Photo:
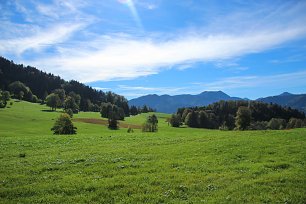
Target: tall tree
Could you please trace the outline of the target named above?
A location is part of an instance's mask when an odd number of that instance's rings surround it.
[[[51,111],[56,110],[56,108],[60,106],[61,102],[61,101],[59,97],[57,94],[51,93],[53,94],[48,95],[46,99],[46,102],[47,106],[48,106],[53,110]]]
[[[192,111],[188,113],[185,119],[185,124],[190,127],[198,127],[197,121],[197,117],[198,117],[196,112],[194,111]]]
[[[244,106],[240,106],[242,107],[239,107],[237,112],[235,124],[236,124],[237,129],[241,130],[245,130],[250,124],[251,120],[251,112],[249,108]]]
[[[174,127],[180,127],[181,125],[181,116],[178,114],[172,114],[172,115],[169,122],[170,122],[171,126]]]

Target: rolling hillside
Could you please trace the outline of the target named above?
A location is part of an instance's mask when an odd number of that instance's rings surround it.
[[[0,109],[0,203],[187,203],[302,203],[306,200],[305,179],[305,137],[306,129],[297,129],[282,131],[225,131],[188,128],[173,128],[168,126],[165,120],[169,115],[157,114],[159,122],[159,129],[157,133],[143,133],[138,129],[134,129],[134,133],[127,133],[127,129],[123,127],[118,130],[110,130],[103,124],[77,121],[81,118],[92,119],[103,121],[99,113],[84,112],[74,115],[74,122],[78,129],[76,135],[53,135],[50,129],[52,125],[61,112],[49,112],[49,108],[43,105],[23,102],[16,102],[8,108]],[[126,118],[124,123],[138,125],[142,124],[148,113]]]

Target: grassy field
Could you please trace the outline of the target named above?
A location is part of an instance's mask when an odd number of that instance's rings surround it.
[[[159,120],[159,131],[155,133],[143,133],[138,129],[134,129],[134,133],[128,133],[126,128],[114,131],[108,130],[106,126],[81,122],[74,122],[78,129],[76,135],[65,136],[61,135],[53,135],[50,129],[60,112],[48,112],[48,107],[24,102],[15,102],[11,108],[0,109],[0,203],[306,203],[306,129],[301,129],[277,131],[225,131],[169,127],[165,121],[168,114],[158,114]],[[146,114],[138,116],[133,116],[120,123],[139,125],[144,122]],[[73,118],[78,119],[87,118],[100,119],[99,113],[80,113]]]

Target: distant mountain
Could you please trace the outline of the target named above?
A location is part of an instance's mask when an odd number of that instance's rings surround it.
[[[265,102],[268,103],[275,103],[280,105],[289,107],[303,111],[306,113],[306,94],[293,94],[286,92],[276,96],[272,96],[263,98],[256,99],[259,101]]]
[[[215,102],[217,102],[221,100],[245,100],[237,97],[232,97],[228,95],[221,91],[206,91],[196,95],[192,95],[188,94],[171,96],[169,95],[162,95],[160,96],[155,94],[143,96],[129,101],[129,105],[140,106],[147,105],[152,108],[157,110],[159,112],[170,113],[174,113],[176,112],[178,108],[184,107],[205,106]]]

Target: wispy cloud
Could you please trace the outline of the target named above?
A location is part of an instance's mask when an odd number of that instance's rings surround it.
[[[306,27],[295,27],[285,30],[267,30],[249,33],[244,33],[240,35],[219,34],[208,36],[197,34],[187,34],[182,37],[169,40],[155,40],[150,38],[140,39],[136,39],[132,37],[119,37],[107,36],[107,42],[96,39],[94,44],[100,49],[95,49],[83,47],[75,47],[67,50],[62,55],[47,59],[46,64],[49,68],[58,67],[59,71],[71,71],[71,76],[65,76],[72,79],[72,75],[83,82],[89,82],[101,80],[111,80],[132,79],[137,77],[155,74],[174,65],[187,64],[195,62],[210,62],[233,58],[252,53],[257,53],[274,47],[286,42],[303,36],[306,32]],[[43,61],[40,58],[39,62],[30,62],[36,64]]]
[[[259,76],[255,75],[251,76],[243,76],[223,78],[219,80],[209,83],[203,83],[199,84],[199,86],[206,89],[207,90],[223,90],[240,89],[256,87],[266,87],[273,86],[278,84],[281,87],[285,89],[293,86],[306,85],[306,71],[301,71],[297,72],[281,74],[280,74],[268,76]]]
[[[57,44],[63,42],[68,38],[75,32],[84,26],[85,25],[79,24],[71,24],[73,25],[65,24],[60,24],[46,29],[37,31],[34,35],[31,35],[27,37],[20,37],[12,39],[0,40],[0,52],[3,53],[15,53],[19,55],[28,50],[33,50],[38,51],[44,48],[45,48],[56,45]]]

